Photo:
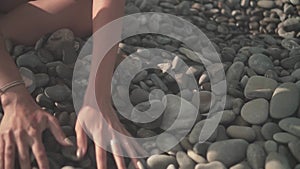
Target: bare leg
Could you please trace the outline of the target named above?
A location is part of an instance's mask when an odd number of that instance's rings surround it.
[[[0,29],[5,37],[10,39],[18,43],[27,44],[31,44],[35,42],[38,38],[47,33],[52,32],[60,28],[69,28],[74,31],[77,36],[85,36],[92,32],[92,0],[39,0],[37,1],[32,1],[25,4],[19,6],[11,11],[0,20]]]

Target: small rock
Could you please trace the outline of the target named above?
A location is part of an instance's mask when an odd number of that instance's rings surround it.
[[[272,152],[277,152],[278,148],[278,146],[276,142],[272,140],[269,140],[264,143],[264,148],[267,154],[271,153]]]
[[[296,70],[292,72],[291,76],[292,76],[298,80],[300,80],[300,69],[296,69]]]
[[[205,164],[197,164],[195,167],[195,169],[226,169],[226,167],[221,162],[217,161],[215,161]]]
[[[266,154],[263,148],[259,144],[255,143],[251,144],[250,144],[247,149],[247,160],[250,165],[253,169],[262,169],[264,167],[265,163]]]
[[[300,161],[300,140],[294,140],[296,141],[291,141],[288,145],[290,151],[293,155],[298,161],[299,163]]]
[[[45,90],[45,95],[54,101],[59,102],[65,101],[71,97],[71,93],[72,93],[70,89],[65,85],[54,85],[56,86],[47,87]]]
[[[256,99],[244,104],[244,105],[241,111],[241,115],[245,121],[246,121],[252,124],[261,124],[265,122],[268,119],[269,105],[268,101],[264,99]]]
[[[279,119],[287,117],[295,113],[299,105],[300,101],[300,93],[298,88],[296,84],[292,83],[283,83],[283,84],[276,88],[271,99],[270,106],[270,114],[272,118]]]
[[[148,101],[149,97],[149,92],[146,91],[140,88],[137,88],[133,90],[130,95],[130,99],[133,104],[134,105],[147,101]]]
[[[179,144],[180,141],[174,136],[171,134],[164,132],[166,133],[163,133],[157,136],[156,143],[158,148],[163,151],[166,152],[177,147],[174,147]]]
[[[286,144],[292,141],[294,141],[298,139],[297,137],[286,132],[280,132],[278,133],[277,133],[273,135],[273,139],[279,143]]]
[[[233,81],[240,81],[242,75],[244,70],[244,66],[243,62],[241,62],[237,61],[239,62],[234,62],[229,68],[226,73],[226,79],[229,83]]]
[[[239,139],[231,139],[229,140],[221,141],[212,143],[208,149],[207,154],[207,159],[209,162],[218,161],[222,162],[223,163],[228,167],[241,161],[246,157],[246,152],[248,144],[245,140]]]
[[[235,113],[231,110],[224,110],[222,116],[222,118],[220,122],[222,124],[229,124],[234,121],[236,117]]]
[[[262,8],[269,9],[273,8],[274,6],[275,8],[275,2],[271,0],[259,0],[257,3],[258,6]]]
[[[275,80],[261,76],[252,76],[248,81],[245,88],[244,92],[245,96],[249,99],[260,98],[264,98],[269,100],[271,97],[278,84]]]
[[[265,165],[265,169],[291,169],[291,168],[286,157],[279,153],[275,152],[272,152],[267,156]]]
[[[248,163],[249,162],[244,161],[242,162],[237,164],[229,168],[232,169],[251,169],[251,168]]]
[[[19,70],[20,74],[22,78],[25,83],[26,88],[28,89],[31,94],[36,88],[36,80],[34,75],[32,71],[24,67],[21,67]]]
[[[273,63],[269,57],[263,54],[254,54],[249,58],[248,63],[250,67],[251,68],[257,73],[263,75],[265,74],[267,70],[272,69],[274,67]]]
[[[206,163],[207,162],[205,158],[202,156],[198,154],[191,150],[187,150],[187,155],[193,160],[197,163]]]
[[[176,166],[177,166],[177,163],[175,157],[164,155],[154,155],[150,156],[147,160],[147,168],[152,169],[165,169],[168,165],[172,164]]]
[[[182,151],[180,151],[176,153],[176,158],[180,168],[189,169],[194,169],[195,165],[195,164],[191,158],[184,152]]]
[[[264,124],[261,130],[262,135],[263,135],[266,140],[271,140],[273,139],[273,135],[276,133],[280,132],[281,130],[279,126],[275,123],[271,122],[268,122]]]
[[[299,118],[291,117],[290,118],[286,118],[280,121],[279,123],[279,127],[283,130],[295,135],[296,136],[300,137],[300,127],[299,129],[300,124],[300,120]]]
[[[249,142],[251,142],[255,140],[256,135],[254,131],[251,127],[241,126],[231,126],[229,127],[228,127],[226,131],[229,137],[230,136],[231,138],[240,139],[244,139]]]

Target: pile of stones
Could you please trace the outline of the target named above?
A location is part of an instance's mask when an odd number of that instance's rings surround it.
[[[146,138],[162,133],[155,142],[142,145],[152,155],[144,161],[144,168],[153,169],[263,169],[300,169],[300,18],[300,0],[261,0],[257,1],[249,0],[196,0],[192,1],[172,0],[126,0],[126,13],[131,14],[141,12],[163,12],[179,16],[191,22],[201,29],[211,41],[221,58],[222,63],[212,64],[211,69],[217,74],[222,68],[226,73],[227,88],[225,109],[222,113],[222,118],[217,128],[206,142],[199,142],[199,136],[205,122],[210,106],[214,104],[219,93],[215,93],[211,90],[210,79],[204,64],[195,59],[195,54],[181,42],[165,36],[151,34],[134,36],[126,39],[119,45],[119,50],[135,59],[135,63],[141,63],[143,58],[152,57],[146,49],[151,48],[158,48],[169,52],[159,51],[155,55],[164,58],[164,62],[157,63],[157,67],[161,69],[147,69],[138,73],[132,81],[129,88],[129,97],[132,104],[142,111],[149,108],[149,96],[156,98],[155,107],[161,107],[165,104],[166,108],[162,115],[156,120],[148,124],[138,124],[120,116],[121,121],[129,132],[136,137]],[[69,29],[62,29],[43,37],[33,46],[18,45],[7,41],[7,48],[16,62],[29,90],[39,105],[57,118],[65,134],[76,143],[74,128],[76,120],[76,115],[72,98],[72,81],[74,65],[81,49],[87,39],[77,38]],[[92,141],[89,142],[89,149],[87,155],[79,161],[75,155],[76,147],[61,147],[47,130],[43,138],[50,164],[52,169],[69,169],[78,168],[91,169],[96,168],[95,158]],[[182,139],[177,137],[176,132],[164,132],[178,115],[178,106],[186,112],[193,112],[197,114],[196,122],[187,136]],[[176,79],[184,83],[185,79],[178,75],[174,80],[165,70],[175,70],[178,66],[180,58],[190,67],[183,74],[189,75],[196,79],[198,91],[190,90],[184,90],[180,91]],[[116,89],[116,94],[122,102],[123,95],[128,91],[121,86]],[[116,168],[113,157],[108,155],[109,169]],[[163,152],[168,145],[179,142],[169,152]],[[184,116],[181,123],[189,123],[196,120]],[[185,130],[185,124],[176,131]],[[164,20],[160,20],[158,25],[163,26]],[[132,168],[130,161],[126,159],[127,164]],[[32,164],[37,165],[33,158]],[[135,116],[134,111],[130,117]]]

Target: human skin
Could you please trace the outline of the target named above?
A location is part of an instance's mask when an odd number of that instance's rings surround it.
[[[14,62],[9,55],[5,48],[4,39],[11,39],[13,42],[27,45],[31,45],[43,35],[54,31],[61,28],[69,28],[78,36],[85,36],[97,30],[107,23],[123,15],[124,9],[124,0],[112,1],[114,0],[100,0],[96,1],[86,0],[38,0],[25,3],[21,0],[17,0],[15,4],[10,4],[6,9],[2,4],[3,12],[9,12],[0,18],[0,78],[0,87],[12,81],[21,80],[18,70]],[[31,169],[30,162],[29,149],[31,149],[37,161],[39,168],[44,169],[48,169],[49,166],[41,135],[44,130],[48,128],[53,134],[57,141],[64,146],[71,146],[71,143],[67,140],[56,119],[46,112],[40,109],[24,86],[20,85],[10,89],[1,96],[1,101],[4,112],[4,116],[0,128],[0,169],[14,169],[14,157],[18,155],[20,165],[22,169]],[[88,90],[91,92],[96,92],[97,102],[101,109],[101,114],[109,125],[109,128],[101,128],[100,136],[105,135],[106,139],[116,139],[112,130],[116,130],[126,135],[129,135],[118,119],[110,100],[110,89],[111,79],[114,67],[116,51],[117,47],[113,47],[106,55],[94,79],[98,87],[95,91]],[[136,155],[135,147],[139,146],[133,143],[118,145],[114,144],[112,149],[115,151],[114,158],[119,169],[125,169],[123,157],[117,155],[123,146],[129,155]],[[77,143],[78,149],[77,154],[80,159],[87,152],[87,136],[78,121],[75,128],[77,137]],[[106,169],[106,151],[99,146],[96,146],[97,169]],[[84,104],[79,114],[87,114],[92,111],[87,104]],[[133,158],[133,164],[137,167],[137,160]],[[97,57],[97,51],[93,51],[94,57]],[[12,7],[17,4],[22,4],[15,8]],[[100,43],[102,39],[94,39]],[[122,140],[123,143],[129,143],[123,140]]]

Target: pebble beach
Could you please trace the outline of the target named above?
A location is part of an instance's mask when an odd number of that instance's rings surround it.
[[[167,96],[161,100],[159,91],[154,97],[158,97],[153,104],[158,107],[167,106],[162,115],[150,123],[141,124],[130,121],[120,115],[120,120],[128,131],[135,137],[143,138],[150,137],[160,134],[155,141],[142,145],[152,155],[142,159],[143,169],[300,169],[300,0],[126,0],[126,15],[144,12],[155,12],[171,14],[182,18],[198,27],[209,39],[219,56],[222,63],[215,63],[213,59],[205,57],[211,64],[209,70],[215,74],[209,74],[216,77],[222,68],[225,73],[227,86],[226,101],[220,122],[207,141],[201,143],[199,139],[200,132],[203,127],[210,108],[219,99],[220,93],[212,91],[211,80],[204,63],[196,59],[193,51],[180,41],[163,35],[147,34],[133,36],[122,41],[119,45],[119,53],[135,59],[134,66],[142,65],[143,59],[151,57],[163,57],[163,62],[156,63],[158,69],[149,69],[139,72],[130,83],[129,90],[121,86],[116,89],[114,96],[122,100],[124,93],[129,92],[129,101],[141,111],[149,109],[149,96],[159,89]],[[15,61],[31,95],[42,108],[57,118],[66,136],[76,143],[76,137],[74,129],[77,116],[74,106],[72,95],[72,80],[75,63],[80,52],[88,38],[80,38],[75,36],[71,30],[64,28],[40,38],[34,46],[26,46],[6,41],[7,49]],[[76,159],[76,147],[63,147],[59,145],[49,131],[44,131],[43,139],[51,169],[96,169],[94,143],[90,139],[88,154],[82,159]],[[191,119],[187,116],[183,116],[181,120],[185,123],[195,122],[184,138],[178,138],[176,132],[163,132],[170,124],[170,119],[176,118],[179,104],[185,112],[193,112],[197,114],[197,119]],[[169,31],[183,28],[179,26],[171,26],[163,19],[154,17],[144,24],[150,29],[154,27],[160,30]],[[196,81],[198,90],[179,90],[177,80],[181,81],[184,87],[185,75],[192,76]],[[165,71],[179,69],[180,65],[179,59],[183,60],[188,67],[187,71],[176,74],[174,79]],[[108,169],[116,169],[112,155],[108,153]],[[156,56],[152,56],[146,51],[150,48],[158,48]],[[190,33],[184,38],[197,42],[194,34]],[[126,163],[129,169],[133,169],[131,162],[126,158]],[[165,153],[168,144],[177,144]],[[36,161],[32,157],[32,165],[37,166]],[[184,125],[176,131],[186,130]],[[133,111],[131,117],[138,116]],[[0,107],[1,117],[4,112]],[[126,72],[118,76],[126,76]]]

